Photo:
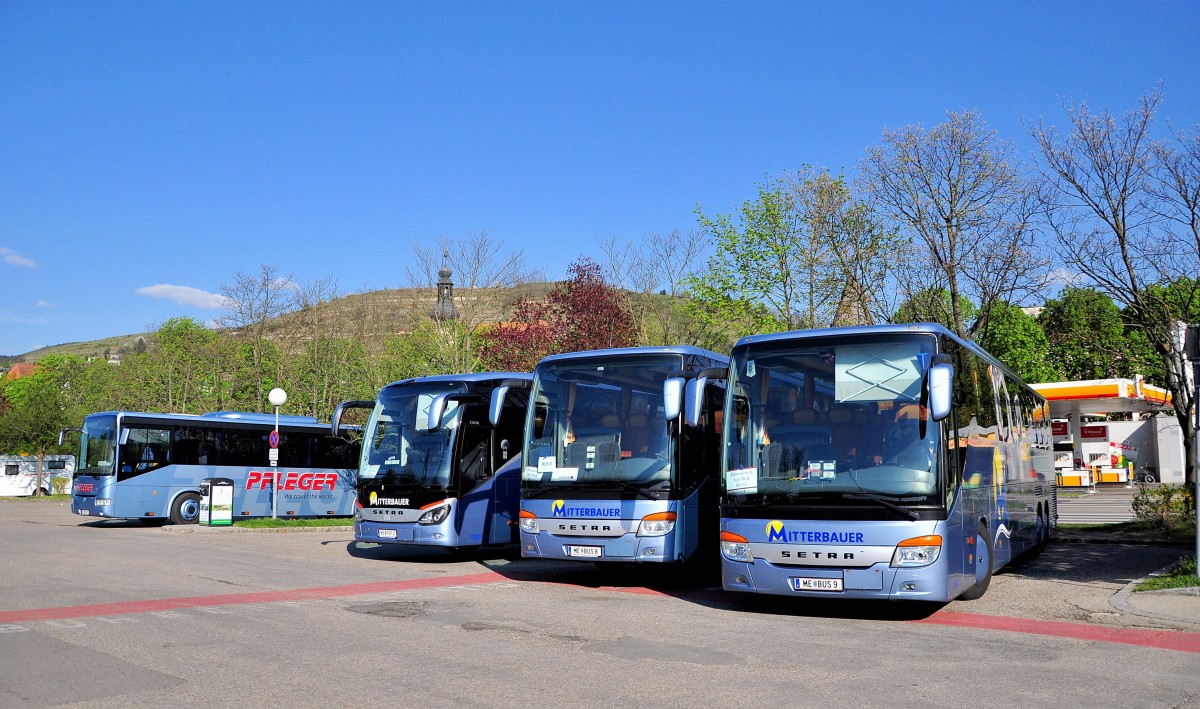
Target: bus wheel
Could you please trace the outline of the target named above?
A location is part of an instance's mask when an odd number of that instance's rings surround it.
[[[180,495],[176,498],[172,506],[170,518],[173,524],[193,524],[198,523],[199,513],[199,496],[195,493],[188,492]]]
[[[982,597],[988,589],[992,575],[992,542],[986,526],[982,522],[978,529],[975,546],[976,550],[975,567],[976,583],[966,590],[959,596],[964,600],[975,600]]]

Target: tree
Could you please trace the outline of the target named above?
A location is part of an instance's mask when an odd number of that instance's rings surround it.
[[[455,285],[453,304],[458,313],[456,318],[429,318],[431,327],[423,328],[424,333],[436,337],[438,369],[455,373],[477,371],[480,365],[475,343],[476,334],[484,324],[495,320],[507,305],[505,295],[513,287],[530,279],[522,249],[506,250],[504,241],[495,239],[486,228],[460,239],[439,238],[437,250],[418,244],[413,247],[414,260],[405,270],[410,287],[434,288],[434,276],[443,267],[450,269]]]
[[[598,245],[604,257],[606,269],[614,285],[631,292],[630,303],[639,333],[638,341],[645,345],[698,344],[693,320],[688,314],[684,297],[685,281],[694,274],[696,263],[705,248],[704,234],[695,228],[686,232],[676,229],[666,234],[646,233],[641,242],[628,241],[620,242],[614,237],[600,240]]]
[[[1056,378],[1068,380],[1086,380],[1130,376],[1128,357],[1129,343],[1120,309],[1107,295],[1094,289],[1069,286],[1060,291],[1058,298],[1048,300],[1037,319],[1047,337],[1048,347],[1048,363],[1055,370]]]
[[[715,243],[715,253],[709,260],[706,272],[689,280],[688,284],[692,297],[701,308],[714,314],[716,320],[734,321],[748,332],[766,332],[814,327],[832,322],[839,294],[838,282],[826,266],[831,258],[827,244],[810,233],[801,197],[786,179],[766,180],[759,185],[757,198],[743,203],[734,214],[706,217],[698,206],[696,212],[701,227]]]
[[[860,166],[864,188],[892,218],[899,229],[912,235],[927,257],[917,261],[908,276],[914,290],[943,287],[950,293],[951,329],[961,337],[971,337],[984,326],[992,304],[1002,300],[1019,303],[1029,294],[1039,292],[1044,284],[1048,261],[1041,255],[1032,219],[1036,206],[1031,185],[1020,175],[1010,144],[1001,141],[976,112],[948,112],[947,121],[928,130],[917,124],[883,132],[882,145],[870,147]],[[961,305],[964,296],[977,305],[983,317],[971,324]]]
[[[216,356],[218,343],[222,336],[193,318],[183,317],[167,320],[153,335],[154,348],[147,353],[146,363],[150,366],[150,372],[157,381],[159,392],[157,396],[166,411],[186,413],[202,413],[215,403],[211,386],[216,377],[216,370],[219,360]]]
[[[1200,130],[1176,135],[1177,146],[1154,140],[1151,133],[1162,94],[1155,92],[1144,96],[1135,109],[1117,118],[1107,110],[1094,111],[1083,103],[1064,106],[1068,125],[1066,135],[1041,119],[1030,131],[1038,146],[1044,187],[1041,196],[1049,225],[1057,239],[1061,258],[1124,308],[1128,322],[1141,331],[1161,365],[1166,388],[1171,392],[1173,409],[1182,429],[1187,461],[1187,481],[1196,481],[1195,423],[1189,410],[1196,404],[1186,376],[1190,365],[1183,353],[1180,324],[1200,321],[1200,279],[1200,208]]]
[[[485,365],[493,369],[515,371],[531,371],[541,358],[557,353],[629,346],[635,343],[637,332],[624,292],[608,284],[599,265],[586,256],[568,266],[568,279],[557,284],[544,301],[521,299],[509,319],[486,330],[481,336],[480,351]]]
[[[1047,336],[1034,318],[1028,315],[1021,307],[1003,302],[992,303],[991,311],[985,319],[987,324],[979,340],[981,346],[1030,384],[1056,380],[1055,372],[1047,359],[1048,343]]]
[[[57,439],[60,431],[71,424],[64,398],[64,380],[59,369],[62,358],[46,357],[32,374],[13,380],[0,381],[0,449],[37,456],[37,491],[42,489],[44,455],[57,446]]]
[[[290,277],[280,277],[275,267],[262,264],[257,274],[236,273],[232,281],[221,285],[225,314],[220,318],[221,325],[235,330],[235,337],[246,345],[251,364],[251,371],[254,381],[253,409],[262,413],[266,394],[267,364],[279,364],[278,357],[273,360],[268,355],[274,347],[267,339],[274,320],[294,307],[296,290]],[[278,380],[280,372],[277,366],[270,372],[273,379]]]
[[[899,323],[912,323],[931,322],[940,324],[953,331],[955,320],[955,310],[952,306],[950,293],[946,288],[928,287],[914,292],[900,304],[891,321]],[[974,324],[978,318],[976,306],[967,297],[959,295],[958,312],[967,323]]]

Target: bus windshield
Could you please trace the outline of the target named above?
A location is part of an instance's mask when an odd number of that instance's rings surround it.
[[[371,414],[364,433],[359,470],[360,480],[380,478],[404,488],[419,489],[446,488],[451,484],[452,452],[462,413],[460,401],[447,400],[441,428],[435,432],[428,429],[428,415],[430,404],[437,395],[445,393],[460,393],[466,390],[462,384],[447,382],[383,389]]]
[[[938,501],[937,424],[928,419],[922,397],[925,372],[931,362],[936,340],[931,336],[905,335],[886,339],[850,337],[752,343],[733,352],[727,392],[725,484],[726,500],[731,503],[791,502],[808,503],[823,497],[822,504],[870,497],[900,504],[932,504]]]
[[[111,415],[90,416],[85,419],[81,436],[81,452],[82,464],[76,475],[108,476],[113,474],[115,467],[116,443],[116,416]]]
[[[675,442],[669,434],[671,424],[665,420],[663,385],[669,373],[681,367],[680,355],[639,355],[547,362],[538,368],[531,400],[527,430],[532,432],[525,453],[523,480],[526,488],[605,487],[666,490],[671,488]]]

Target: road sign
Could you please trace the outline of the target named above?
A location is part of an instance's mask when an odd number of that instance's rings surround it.
[[[280,440],[280,436],[278,431],[271,431],[268,439],[270,448],[274,449],[278,448]]]
[[[277,466],[278,462],[279,454],[278,449],[273,448],[268,451],[269,455],[269,465],[273,466]]]

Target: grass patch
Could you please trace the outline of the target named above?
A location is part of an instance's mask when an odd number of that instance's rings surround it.
[[[1135,590],[1140,591],[1163,590],[1167,589],[1196,587],[1200,586],[1200,578],[1197,574],[1197,563],[1195,557],[1184,557],[1171,571],[1159,576],[1152,577],[1146,581],[1139,583]]]
[[[354,521],[353,517],[290,518],[267,518],[240,519],[234,521],[235,526],[246,528],[294,528],[340,526],[352,526]]]
[[[0,497],[1,501],[48,502],[56,502],[71,501],[72,497],[70,494],[52,494],[48,496],[6,496]]]
[[[1105,524],[1068,524],[1060,523],[1055,526],[1059,533],[1083,533],[1120,538],[1168,541],[1187,541],[1195,539],[1195,522],[1177,527],[1165,528],[1146,520],[1135,520]]]

